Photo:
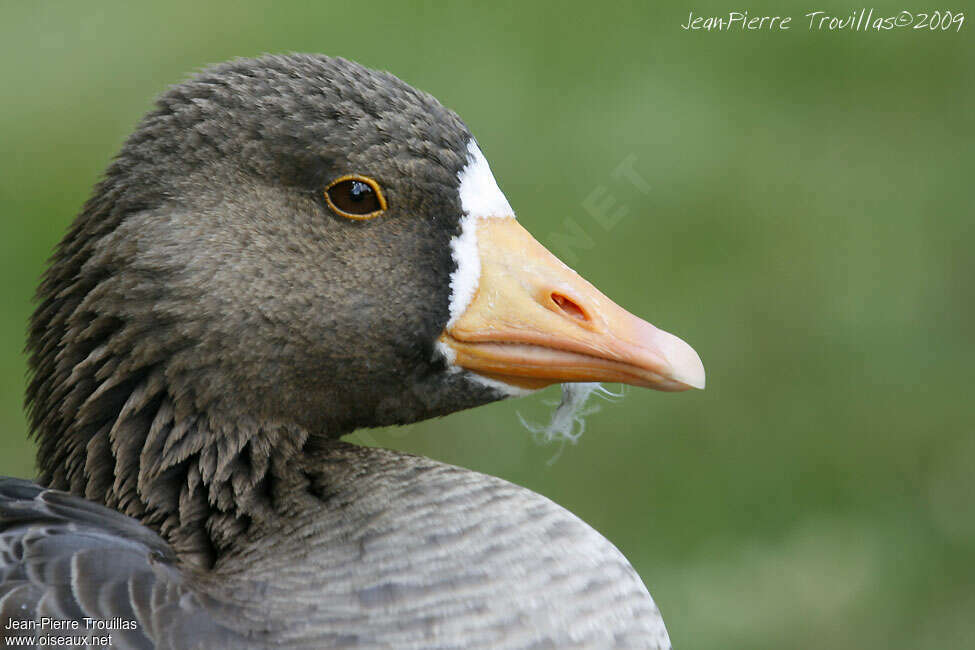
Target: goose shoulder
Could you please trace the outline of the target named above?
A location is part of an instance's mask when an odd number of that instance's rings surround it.
[[[661,615],[636,572],[616,548],[582,520],[545,497],[501,479],[408,454],[335,443],[321,457],[309,456],[305,462],[329,465],[329,484],[310,478],[279,486],[282,512],[263,521],[208,573],[179,567],[167,543],[136,520],[74,496],[11,478],[0,484],[0,565],[2,618],[32,619],[42,617],[136,621],[137,628],[121,632],[115,647],[210,647],[217,641],[240,647],[357,647],[424,648],[479,647],[585,647],[670,648]],[[320,477],[298,471],[295,476]]]
[[[545,497],[504,480],[424,458],[387,450],[333,443],[324,458],[306,458],[313,465],[329,464],[329,484],[297,483],[286,488],[294,512],[271,531],[255,531],[255,539],[214,569],[220,585],[233,585],[228,593],[247,594],[233,577],[266,589],[271,621],[293,620],[311,633],[315,641],[355,640],[359,647],[386,644],[390,647],[591,647],[670,648],[670,644],[658,609],[634,569],[614,546],[585,522]],[[243,608],[255,600],[245,595],[239,604]],[[268,543],[276,552],[266,553]]]

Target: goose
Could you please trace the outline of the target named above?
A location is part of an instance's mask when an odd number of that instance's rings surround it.
[[[28,415],[37,450],[38,481],[3,478],[0,490],[0,637],[31,636],[29,643],[121,648],[670,648],[659,610],[636,572],[615,547],[580,519],[540,495],[501,480],[422,457],[340,441],[355,429],[409,423],[525,394],[556,383],[618,382],[668,391],[705,387],[704,367],[691,346],[619,307],[546,250],[521,226],[468,127],[439,101],[392,76],[340,58],[297,54],[238,59],[205,69],[163,93],[126,142],[50,259],[29,326]]]

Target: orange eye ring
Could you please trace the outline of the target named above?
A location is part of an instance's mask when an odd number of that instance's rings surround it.
[[[387,202],[379,185],[374,179],[361,175],[353,174],[340,176],[332,181],[325,189],[323,193],[327,204],[333,212],[342,217],[355,220],[368,220],[380,216],[387,208]]]

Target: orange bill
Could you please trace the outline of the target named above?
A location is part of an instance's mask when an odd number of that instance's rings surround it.
[[[698,354],[680,338],[659,329],[621,308],[538,243],[514,218],[480,218],[475,220],[480,271],[477,287],[467,307],[444,329],[439,341],[450,349],[454,364],[478,374],[520,388],[537,389],[557,382],[618,382],[667,391],[678,391],[705,387],[705,372]]]

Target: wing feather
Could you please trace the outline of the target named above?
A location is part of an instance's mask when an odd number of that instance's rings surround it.
[[[19,479],[0,478],[0,641],[10,620],[31,621],[46,617],[61,620],[93,620],[135,622],[133,629],[110,629],[97,634],[112,634],[112,647],[130,649],[218,647],[231,642],[235,635],[212,618],[178,567],[174,553],[162,538],[135,520],[87,500]]]

